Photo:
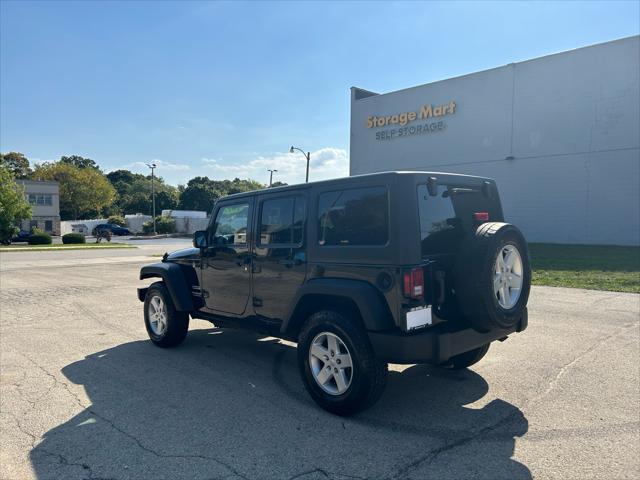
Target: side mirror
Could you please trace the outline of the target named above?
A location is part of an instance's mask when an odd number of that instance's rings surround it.
[[[202,231],[197,231],[194,233],[193,240],[193,246],[196,248],[201,248],[199,249],[205,248],[208,246],[207,235],[207,231],[200,230]]]

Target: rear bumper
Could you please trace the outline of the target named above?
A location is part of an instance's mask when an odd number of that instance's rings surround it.
[[[528,314],[526,308],[523,315],[519,322],[512,328],[504,330],[495,330],[485,333],[481,333],[469,328],[449,332],[444,324],[438,326],[420,333],[409,334],[384,332],[368,332],[369,338],[376,354],[380,358],[388,362],[400,364],[428,363],[433,364],[443,363],[456,355],[472,350],[492,341],[505,339],[510,334],[523,331],[528,327]]]

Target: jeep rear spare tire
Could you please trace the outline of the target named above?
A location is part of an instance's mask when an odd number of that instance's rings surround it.
[[[509,329],[519,322],[523,315],[530,291],[531,273],[528,248],[524,237],[518,228],[511,224],[498,222],[488,222],[479,226],[473,236],[463,243],[456,270],[456,289],[460,307],[470,325],[481,333],[496,329]]]

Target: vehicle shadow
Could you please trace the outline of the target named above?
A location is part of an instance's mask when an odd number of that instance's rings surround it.
[[[307,395],[297,372],[296,349],[290,344],[244,332],[215,329],[192,330],[184,345],[176,349],[160,350],[147,341],[134,341],[98,352],[65,367],[62,372],[69,381],[84,386],[91,405],[81,398],[75,398],[84,409],[69,421],[48,431],[29,456],[38,479],[59,478],[159,479],[190,478],[318,478],[444,478],[531,479],[528,468],[512,459],[516,438],[525,434],[529,423],[517,407],[501,400],[482,402],[489,389],[483,377],[470,370],[454,372],[426,366],[413,366],[401,372],[391,370],[387,389],[380,402],[366,412],[350,418],[337,417],[317,408]],[[480,400],[474,407],[465,406]]]

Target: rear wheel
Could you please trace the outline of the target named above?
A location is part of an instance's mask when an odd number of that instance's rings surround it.
[[[312,315],[305,323],[299,336],[298,349],[298,364],[306,389],[317,404],[326,410],[339,415],[351,415],[370,407],[380,398],[386,384],[387,372],[387,364],[376,358],[364,330],[352,320],[339,313],[331,311],[321,311]]]
[[[457,370],[463,369],[471,366],[479,362],[487,353],[491,344],[488,343],[476,349],[452,357],[442,366]]]
[[[184,341],[188,331],[189,321],[189,313],[176,311],[174,304],[165,286],[162,282],[156,282],[150,286],[147,292],[144,304],[144,317],[146,329],[151,340],[155,345],[165,348],[177,346]]]

